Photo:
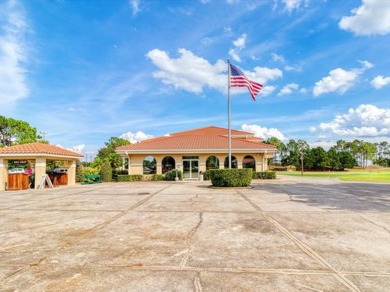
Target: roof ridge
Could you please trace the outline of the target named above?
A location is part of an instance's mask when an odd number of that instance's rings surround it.
[[[270,147],[271,148],[275,148],[277,147],[271,144],[269,144],[262,142],[258,142],[245,139],[236,138],[232,137],[232,139],[237,140],[239,140],[247,143],[258,144],[256,145],[260,144],[268,147],[269,145]],[[258,137],[257,137],[255,138],[260,138]]]

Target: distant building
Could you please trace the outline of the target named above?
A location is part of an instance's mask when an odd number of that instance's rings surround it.
[[[177,169],[182,171],[185,179],[197,179],[200,171],[205,171],[212,168],[228,168],[228,129],[213,126],[210,126],[186,131],[178,132],[164,136],[149,139],[133,144],[117,147],[116,152],[129,159],[129,164],[128,168],[129,174],[163,174],[172,169]],[[231,148],[232,158],[232,168],[251,168],[255,171],[265,171],[268,169],[267,160],[275,156],[276,148],[272,145],[263,143],[261,138],[254,137],[254,133],[236,130],[231,130],[232,138],[232,144]]]

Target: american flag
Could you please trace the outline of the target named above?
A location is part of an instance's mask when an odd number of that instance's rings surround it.
[[[247,87],[253,99],[256,100],[256,97],[259,91],[262,89],[263,85],[257,82],[249,80],[240,69],[229,63],[230,67],[230,86],[233,87]]]

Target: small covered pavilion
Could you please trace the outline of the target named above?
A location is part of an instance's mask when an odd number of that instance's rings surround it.
[[[37,187],[43,176],[46,176],[47,171],[46,167],[48,161],[62,161],[63,168],[67,175],[66,184],[69,185],[74,185],[76,181],[76,160],[82,158],[82,154],[75,152],[53,145],[42,143],[31,143],[27,144],[23,144],[0,148],[0,191],[6,190],[8,184],[9,174],[9,161],[23,161],[29,165],[33,170],[35,177],[35,187]]]

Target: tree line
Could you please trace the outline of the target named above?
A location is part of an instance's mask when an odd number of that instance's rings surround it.
[[[273,145],[277,148],[277,152],[274,158],[270,163],[275,165],[288,166],[294,166],[298,169],[315,170],[342,170],[359,166],[364,168],[368,166],[370,161],[372,164],[386,167],[390,166],[390,143],[386,141],[376,143],[372,143],[357,139],[350,141],[339,140],[327,151],[320,146],[311,148],[307,142],[303,140],[298,140],[290,139],[286,144],[273,136],[265,141],[265,143]]]
[[[298,169],[301,169],[303,163],[303,169],[312,170],[342,170],[346,168],[351,168],[356,166],[367,167],[370,162],[376,165],[390,167],[390,143],[386,141],[376,143],[372,143],[361,140],[346,141],[340,140],[327,151],[320,147],[311,148],[307,142],[303,140],[298,140],[290,139],[286,144],[275,137],[271,137],[264,142],[273,145],[277,147],[277,153],[275,157],[270,163],[285,166],[294,166]],[[25,121],[8,118],[0,115],[0,147],[36,142],[48,143],[37,133],[37,129],[31,126]],[[121,138],[111,137],[104,147],[99,150],[94,160],[91,164],[95,167],[99,167],[107,160],[113,169],[123,165],[123,160],[121,156],[115,152],[116,147],[131,144],[128,140]]]

